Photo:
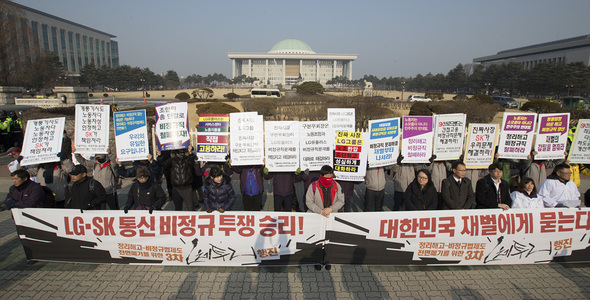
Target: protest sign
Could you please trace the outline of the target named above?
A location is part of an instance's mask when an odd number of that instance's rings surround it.
[[[178,103],[168,103],[155,105],[156,117],[156,135],[158,147],[160,151],[180,149],[185,149],[189,147],[190,143],[190,137],[188,131],[189,126],[186,102],[180,102]]]
[[[133,110],[135,111],[114,112],[114,119],[115,139],[117,151],[116,151],[118,160],[122,162],[124,161],[145,160],[149,152],[146,115],[146,110]]]
[[[231,137],[230,142],[230,149],[232,164],[236,166],[243,165],[262,165],[264,162],[264,141],[263,116],[259,115],[255,112],[247,112],[243,113],[230,113],[230,133]]]
[[[536,113],[509,113],[505,112],[503,116],[502,129],[498,149],[499,158],[514,159],[526,159],[530,153],[532,148],[532,143],[536,121]]]
[[[332,147],[336,136],[337,131],[355,132],[355,108],[327,108],[327,120],[330,126],[329,135],[328,137]]]
[[[21,154],[23,157],[20,164],[24,166],[49,162],[59,161],[60,159],[57,155],[61,150],[63,133],[65,124],[65,117],[58,118],[29,120],[27,123],[23,144],[23,148]]]
[[[364,142],[363,133],[361,132],[348,132],[338,131],[336,136],[335,145],[334,160],[333,165],[335,177],[339,180],[348,181],[363,181],[366,173],[367,163],[367,147]]]
[[[482,124],[472,123],[469,124],[468,135],[466,141],[466,150],[464,156],[464,162],[467,169],[480,169],[487,168],[493,161],[494,157],[498,131],[498,124]]]
[[[265,134],[265,165],[270,172],[295,172],[299,167],[299,122],[295,121],[266,121],[264,126]]]
[[[370,168],[386,166],[395,164],[399,155],[400,118],[393,118],[391,119],[369,120],[368,151],[368,163]]]
[[[465,135],[466,118],[465,114],[459,113],[461,114],[444,114],[435,116],[435,124],[433,154],[437,156],[435,160],[455,160],[459,158],[463,152],[464,139]]]
[[[76,153],[101,154],[105,154],[108,152],[110,127],[109,123],[110,117],[110,105],[98,105],[76,104],[75,109],[75,135],[74,144],[76,149]]]
[[[402,133],[402,148],[401,152],[404,157],[402,161],[404,163],[428,163],[432,155],[433,139],[434,132],[433,131],[433,117],[429,116],[403,116]]]
[[[199,117],[199,121],[197,131],[197,156],[200,161],[219,162],[224,162],[228,153],[228,145],[229,141],[228,137],[229,119],[229,114],[201,114]]]
[[[300,164],[301,170],[319,171],[323,165],[332,165],[332,158],[333,154],[332,149],[332,142],[328,139],[329,133],[329,123],[326,121],[310,121],[308,122],[300,122]]]
[[[577,125],[575,135],[569,153],[568,160],[573,163],[582,163],[586,164],[590,163],[590,119],[580,119]]]
[[[565,155],[568,134],[569,120],[570,115],[569,113],[562,113],[558,114],[539,114],[539,122],[537,130],[535,147],[534,149],[537,153],[534,157],[535,160],[564,159]]]

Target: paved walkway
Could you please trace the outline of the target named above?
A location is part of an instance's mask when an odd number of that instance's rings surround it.
[[[397,267],[334,265],[330,271],[316,271],[310,266],[281,268],[277,267],[256,268],[204,267],[175,267],[54,263],[44,262],[28,263],[9,212],[4,210],[0,215],[0,299],[212,299],[399,299],[590,299],[590,264],[560,264],[460,267]],[[0,178],[0,200],[4,199],[11,182],[7,177]],[[365,186],[358,185],[356,191],[361,198]],[[590,181],[586,176],[582,190],[585,191]],[[265,210],[272,209],[272,201],[266,201]],[[363,204],[355,203],[355,208]],[[391,208],[391,202],[385,203]]]

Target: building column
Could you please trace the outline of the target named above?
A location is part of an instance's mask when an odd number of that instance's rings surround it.
[[[248,76],[251,77],[252,77],[252,59],[248,59]]]
[[[320,68],[319,60],[316,60],[316,74],[315,78],[316,76],[315,81],[318,82],[319,82],[319,78]]]
[[[232,59],[232,78],[233,80],[236,76],[236,66],[235,59]]]
[[[302,69],[303,69],[302,59],[300,59],[299,62],[299,77],[300,75],[303,81]]]
[[[266,59],[265,62],[266,63],[265,76],[264,85],[266,85],[268,83],[269,79],[268,75],[269,71],[268,59]]]
[[[349,76],[349,80],[352,80],[352,61],[350,61],[349,63],[348,74],[349,72],[348,78]]]
[[[283,88],[286,84],[286,59],[283,59],[283,65],[282,84]]]
[[[336,77],[336,76],[337,60],[334,60],[333,63],[332,78],[332,79]]]

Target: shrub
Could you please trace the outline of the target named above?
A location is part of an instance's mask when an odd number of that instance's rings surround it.
[[[187,93],[185,92],[182,92],[178,93],[175,97],[175,99],[177,99],[181,101],[184,101],[189,99],[192,97]]]
[[[165,98],[165,95],[163,94],[160,96],[163,98]]]
[[[526,102],[521,106],[520,110],[523,111],[532,111],[538,113],[558,113],[563,111],[563,110],[558,103],[556,103],[549,101],[540,99],[536,99],[534,100],[530,100]]]
[[[316,82],[305,82],[295,87],[298,93],[302,95],[308,95],[323,94],[325,90],[324,89],[324,88],[320,83]]]
[[[494,104],[493,99],[491,96],[482,94],[476,94],[472,96],[471,100],[482,104]]]
[[[198,105],[196,113],[200,115],[201,114],[221,114],[239,112],[239,109],[230,105],[223,103],[219,103],[215,102],[217,103],[207,103],[202,105]]]
[[[93,97],[93,94],[89,93],[91,94],[88,94],[88,97]]]
[[[433,100],[433,101],[442,100],[444,99],[443,93],[441,92],[426,92],[425,95],[426,98],[429,98]]]
[[[416,102],[411,106],[410,110],[409,115],[427,116],[431,116],[433,112],[428,102]]]
[[[204,88],[200,89],[197,89],[192,92],[192,94],[193,98],[197,98],[203,100],[211,98],[214,96],[214,93],[212,89],[208,88]]]
[[[239,98],[241,97],[237,94],[232,92],[231,93],[225,94],[223,96],[228,99],[230,100],[234,100]]]
[[[150,94],[148,93],[145,94],[147,99],[148,98],[150,97]]]
[[[277,105],[273,99],[252,99],[244,102],[243,105],[244,111],[251,112],[256,111],[261,115],[268,116],[274,116],[277,110]]]
[[[108,97],[109,96],[106,92],[105,94],[104,92],[103,97]]]
[[[463,94],[458,94],[452,98],[454,99],[452,100],[459,101],[465,101],[469,99],[467,95]]]

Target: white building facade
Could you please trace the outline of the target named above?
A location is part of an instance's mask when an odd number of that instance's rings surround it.
[[[355,54],[317,54],[305,42],[295,39],[287,39],[277,43],[268,53],[228,53],[228,57],[232,60],[232,78],[244,75],[260,80],[263,84],[289,86],[299,82],[314,81],[323,84],[332,79],[339,76],[352,79],[352,62],[359,56]]]

